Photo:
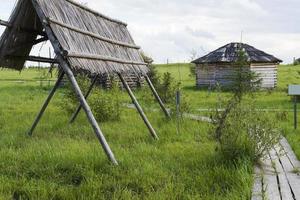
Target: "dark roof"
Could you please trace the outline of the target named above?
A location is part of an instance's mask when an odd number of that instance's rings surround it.
[[[283,61],[273,56],[255,48],[247,44],[241,43],[230,43],[200,58],[193,61],[191,62],[196,64],[223,63],[232,63],[237,61],[238,57],[238,53],[241,48],[244,51],[248,58],[248,62],[255,63],[278,63]]]
[[[127,28],[126,24],[118,20],[113,19],[99,13],[71,0],[18,0],[18,3],[11,16],[9,22],[11,26],[6,29],[1,38],[0,43],[0,57],[5,58],[0,60],[0,66],[20,70],[24,67],[25,59],[29,54],[32,48],[32,43],[43,29],[42,23],[37,14],[36,7],[31,3],[35,1],[46,17],[48,22],[42,22],[50,24],[51,29],[59,43],[64,54],[73,71],[81,71],[94,74],[134,72],[137,73],[147,73],[148,69],[139,51],[140,47],[135,44]],[[14,47],[23,46],[25,47],[11,51]],[[24,29],[32,31],[24,31]]]

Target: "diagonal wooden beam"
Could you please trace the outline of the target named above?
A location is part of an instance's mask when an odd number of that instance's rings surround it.
[[[55,93],[61,82],[65,74],[64,72],[61,72],[55,85],[51,91],[50,92],[45,102],[42,107],[33,124],[28,132],[28,135],[31,136],[32,136],[33,132],[38,124],[44,113],[47,107]]]
[[[152,83],[149,77],[148,76],[147,74],[145,77],[146,78],[146,82],[147,82],[152,92],[159,104],[162,110],[168,119],[169,118],[171,117],[169,112],[166,108],[160,97]]]
[[[141,117],[148,128],[150,133],[154,139],[159,139],[155,131],[149,121],[140,105],[137,100],[133,93],[128,84],[125,80],[123,76],[120,74],[118,74],[119,77],[124,86],[132,100],[132,101],[136,107]]]
[[[98,76],[96,75],[91,84],[85,96],[85,99],[87,99],[91,93],[93,88],[97,81]],[[76,110],[73,114],[70,120],[70,123],[73,123],[76,119],[78,115],[82,108],[82,107],[83,106],[79,105]]]
[[[81,91],[81,90],[76,80],[68,62],[62,54],[63,50],[61,46],[51,28],[44,13],[43,12],[38,3],[37,0],[31,0],[32,3],[39,17],[42,22],[49,39],[50,40],[56,54],[57,59],[59,62],[62,69],[63,69],[67,76],[81,105],[84,110],[91,125],[95,133],[97,138],[101,144],[105,153],[110,160],[114,165],[118,165],[118,163],[114,156],[114,155],[107,142],[89,106]]]

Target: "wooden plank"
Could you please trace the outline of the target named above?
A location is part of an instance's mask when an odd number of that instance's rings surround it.
[[[285,172],[280,162],[279,155],[275,150],[276,149],[272,149],[270,152],[270,155],[276,171],[278,180],[279,182],[279,190],[281,195],[281,199],[288,200],[294,200],[293,195],[291,191],[287,177]]]
[[[296,168],[300,168],[300,162],[294,152],[286,139],[286,138],[283,137],[280,142],[281,145],[284,149],[292,163],[292,165]]]
[[[284,150],[284,155],[280,157],[280,160],[285,171],[288,181],[296,199],[300,199],[300,176],[294,172],[295,168],[293,162],[295,163],[300,162],[298,161],[296,162],[295,157],[293,159],[293,153],[291,148],[287,142],[286,139],[282,139],[280,142]]]
[[[252,190],[251,200],[263,200],[263,181],[262,172],[261,168],[260,168],[257,166],[255,166],[254,171],[255,172],[254,177],[254,184]]]
[[[262,164],[264,175],[263,174],[264,179],[265,195],[269,200],[281,200],[279,189],[278,185],[276,172],[274,168],[271,160],[269,156],[267,156],[264,160],[263,164]]]

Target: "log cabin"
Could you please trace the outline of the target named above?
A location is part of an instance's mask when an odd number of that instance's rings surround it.
[[[241,43],[230,43],[202,57],[192,61],[196,66],[195,70],[196,74],[196,84],[198,88],[203,88],[207,87],[212,88],[219,84],[222,87],[229,87],[233,82],[232,74],[233,74],[235,69],[234,65],[238,59],[238,53],[240,50],[244,51],[248,59],[247,66],[251,71],[256,72],[258,76],[261,81],[261,87],[267,89],[271,89],[277,87],[277,67],[283,61],[271,55],[266,53],[251,46],[247,44]]]

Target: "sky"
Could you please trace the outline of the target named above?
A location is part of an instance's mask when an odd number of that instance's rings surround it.
[[[79,2],[83,3],[97,11],[116,19],[126,22],[131,33],[136,43],[141,46],[143,51],[154,59],[155,63],[178,62],[189,62],[194,53],[198,58],[228,43],[241,41],[282,59],[286,63],[291,63],[294,57],[300,58],[300,0],[183,0],[80,0]],[[0,13],[0,19],[8,19],[15,2],[15,0],[1,0]],[[47,43],[40,53],[48,55],[49,48]],[[38,54],[40,47],[36,47],[31,54]],[[4,29],[0,28],[1,35]]]

